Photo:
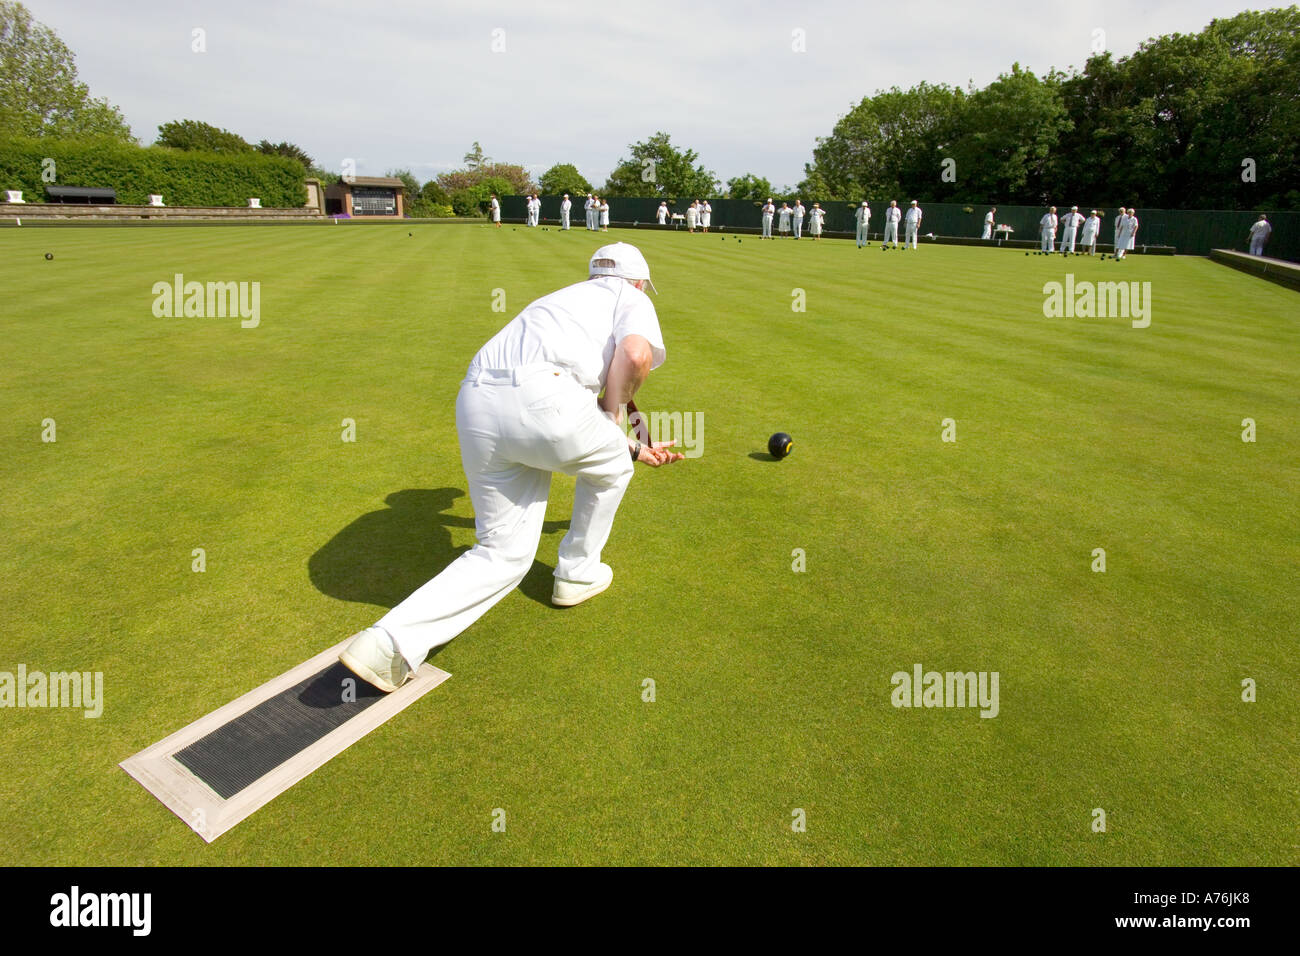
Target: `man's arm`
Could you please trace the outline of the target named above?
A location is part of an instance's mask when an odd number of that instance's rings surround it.
[[[600,406],[619,425],[623,424],[622,413],[650,372],[653,361],[653,350],[648,340],[641,335],[631,334],[622,339],[616,348],[606,380],[605,390],[600,400]]]

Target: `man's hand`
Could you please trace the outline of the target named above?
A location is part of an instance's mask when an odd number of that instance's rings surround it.
[[[675,445],[675,440],[666,442],[657,442],[652,445],[642,445],[637,461],[655,468],[686,458],[684,454],[670,450],[671,446]]]

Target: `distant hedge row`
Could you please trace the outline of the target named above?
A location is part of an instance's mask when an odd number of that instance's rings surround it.
[[[264,208],[301,208],[306,200],[303,165],[286,157],[256,153],[232,155],[177,150],[164,147],[143,147],[109,141],[70,141],[0,138],[0,190],[21,189],[27,202],[44,202],[46,185],[113,188],[120,204],[147,204],[149,194],[161,194],[168,206],[220,206],[245,207],[249,197],[259,197]],[[49,164],[46,160],[53,160],[54,183],[42,175]]]

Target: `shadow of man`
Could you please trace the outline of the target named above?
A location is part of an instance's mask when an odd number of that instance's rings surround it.
[[[407,489],[389,494],[385,499],[386,508],[370,512],[352,521],[308,559],[309,580],[321,593],[341,600],[372,604],[391,609],[441,571],[471,546],[453,546],[450,528],[475,529],[474,519],[445,513],[466,493],[451,487],[436,489]],[[536,561],[519,588],[527,596],[549,606],[553,568]],[[543,534],[567,530],[569,521],[545,521]]]

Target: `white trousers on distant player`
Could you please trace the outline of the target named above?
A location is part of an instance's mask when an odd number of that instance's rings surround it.
[[[594,582],[616,512],[634,471],[625,434],[598,406],[595,395],[558,367],[543,363],[509,371],[471,371],[457,395],[456,416],[461,455],[475,514],[477,544],[381,618],[376,625],[386,630],[409,665],[416,669],[431,650],[450,641],[512,591],[531,569],[543,528],[552,473],[559,471],[576,477],[571,525],[560,545],[555,576],[580,583]]]
[[[986,223],[984,226],[983,232],[981,238],[983,240],[988,240],[992,238],[992,224]]]
[[[858,220],[855,231],[855,236],[857,247],[862,247],[867,243],[868,237],[868,223]]]
[[[762,238],[772,238],[772,224],[773,216],[769,214],[764,214],[762,217]]]
[[[913,248],[917,248],[917,236],[919,229],[919,222],[910,221],[906,223],[905,241],[905,245],[909,245]]]
[[[561,228],[563,230],[570,230],[570,210],[562,210],[561,219],[562,219]]]
[[[1040,231],[1041,241],[1041,252],[1055,252],[1055,231],[1047,227],[1043,227]]]
[[[1265,239],[1261,236],[1256,236],[1251,238],[1249,252],[1251,256],[1262,256],[1265,242]]]
[[[794,238],[799,239],[801,236],[804,218],[797,216],[793,218],[793,230]]]
[[[1062,251],[1074,253],[1077,233],[1077,227],[1073,228],[1067,228],[1062,235]]]
[[[898,243],[898,222],[887,220],[886,223],[882,240],[882,246],[892,242],[896,247]]]

